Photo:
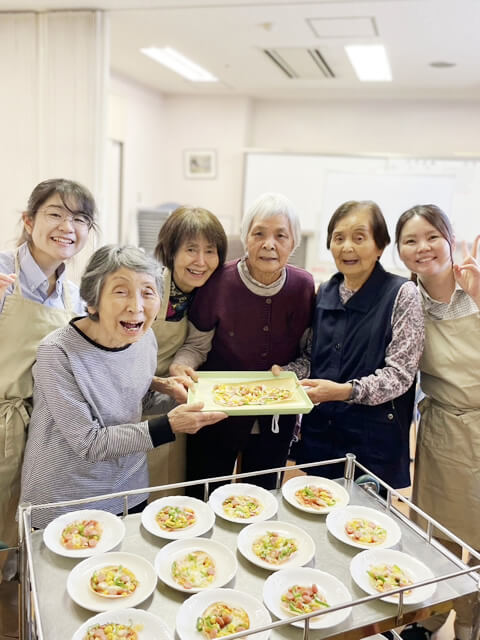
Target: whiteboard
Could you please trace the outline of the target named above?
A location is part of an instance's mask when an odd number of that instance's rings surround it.
[[[382,262],[387,269],[403,268],[393,247],[396,220],[406,209],[418,204],[436,204],[445,211],[451,220],[459,243],[463,240],[470,242],[480,231],[478,212],[480,200],[480,159],[459,159],[401,157],[389,156],[351,156],[260,152],[250,151],[245,153],[244,192],[244,210],[262,193],[269,191],[281,192],[292,201],[300,216],[303,231],[312,234],[309,252],[308,267],[312,269],[317,263],[332,262],[330,254],[326,248],[326,231],[329,219],[338,206],[348,200],[373,200],[379,205],[386,219],[392,241],[391,245],[385,250]]]

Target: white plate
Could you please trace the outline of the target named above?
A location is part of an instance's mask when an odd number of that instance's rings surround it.
[[[320,592],[325,596],[327,603],[333,606],[352,601],[352,597],[346,586],[335,577],[325,572],[316,569],[303,567],[283,570],[269,576],[263,586],[263,598],[266,605],[271,612],[280,619],[287,619],[291,616],[281,607],[281,597],[291,587],[296,584],[303,586],[309,586],[316,584]],[[311,618],[309,626],[313,629],[321,629],[331,627],[341,623],[350,615],[351,607],[338,611]],[[304,621],[292,622],[293,626],[304,628]]]
[[[433,578],[434,574],[425,564],[408,554],[399,551],[387,549],[370,549],[355,556],[350,563],[350,572],[353,579],[359,587],[369,594],[379,594],[371,582],[367,572],[372,565],[391,564],[396,564],[405,571],[414,582],[418,582]],[[431,597],[434,593],[436,589],[436,584],[432,584],[414,589],[410,595],[404,595],[404,604],[418,604]],[[397,604],[399,596],[395,595],[382,597],[384,601]]]
[[[326,478],[315,476],[302,476],[293,477],[282,486],[282,493],[284,498],[293,506],[305,512],[317,514],[321,514],[328,513],[334,509],[343,508],[348,504],[350,497],[346,489],[334,481]],[[322,487],[330,491],[337,501],[335,505],[331,507],[326,507],[317,509],[300,504],[295,495],[296,491],[308,485],[312,485],[316,487]]]
[[[392,547],[398,543],[401,537],[401,531],[399,526],[391,517],[380,511],[372,508],[356,505],[350,505],[343,509],[339,510],[334,510],[329,513],[326,519],[327,528],[331,534],[341,541],[356,548],[369,549],[375,548],[375,549]],[[382,544],[373,545],[364,543],[356,542],[347,535],[345,531],[345,524],[353,518],[366,518],[386,529],[387,535],[385,540]]]
[[[217,541],[206,538],[198,538],[196,539],[190,539],[178,540],[170,543],[163,547],[157,554],[155,560],[155,569],[158,576],[161,580],[169,586],[180,591],[188,593],[195,593],[207,589],[218,588],[228,583],[235,576],[238,566],[237,560],[230,549]],[[188,554],[198,550],[204,551],[212,557],[215,563],[216,573],[214,580],[207,587],[186,589],[174,580],[171,573],[172,563],[176,560],[180,560]]]
[[[70,597],[79,605],[87,609],[98,612],[119,610],[127,606],[134,607],[148,598],[156,588],[157,578],[153,566],[142,557],[134,554],[122,552],[112,552],[93,556],[79,563],[70,573],[67,580],[67,591]],[[93,572],[104,566],[121,564],[133,572],[139,583],[134,593],[129,596],[120,598],[108,598],[95,594],[91,589],[89,585]]]
[[[256,565],[271,571],[276,571],[287,568],[296,567],[300,567],[308,563],[313,557],[315,553],[315,545],[313,540],[309,534],[301,528],[287,522],[275,521],[269,522],[261,522],[252,524],[244,528],[237,537],[237,547],[244,557]],[[297,541],[298,549],[287,561],[279,565],[270,564],[257,556],[253,551],[252,546],[255,540],[269,531],[275,532],[284,537],[293,538]]]
[[[220,486],[212,492],[209,499],[209,503],[216,514],[226,520],[237,523],[244,524],[267,520],[273,517],[276,513],[278,509],[278,501],[271,493],[263,488],[253,484],[243,483],[234,483]],[[256,498],[262,504],[263,508],[258,515],[248,518],[238,518],[229,516],[224,512],[223,505],[224,500],[233,495],[242,495]]]
[[[149,612],[139,609],[128,608],[112,612],[104,612],[94,616],[85,622],[75,633],[71,640],[83,640],[85,635],[90,628],[96,624],[108,624],[110,621],[118,624],[125,624],[142,625],[143,628],[138,632],[138,640],[172,640],[172,635],[160,618]]]
[[[89,557],[95,554],[107,552],[116,547],[122,541],[125,534],[125,527],[121,519],[117,516],[109,512],[102,510],[85,509],[70,512],[62,515],[56,518],[48,524],[43,533],[43,539],[46,546],[53,552],[63,556],[75,558]],[[91,519],[99,522],[103,528],[103,532],[96,547],[86,549],[70,550],[65,548],[61,543],[61,533],[66,526],[76,521],[83,520],[91,520]]]
[[[156,536],[168,539],[181,539],[199,536],[211,529],[215,520],[215,514],[208,504],[198,499],[186,496],[167,496],[154,501],[145,508],[141,515],[141,520],[144,527],[151,533]],[[196,522],[192,525],[186,528],[169,532],[162,529],[157,523],[155,517],[160,510],[167,506],[184,507],[188,507],[194,510],[196,517]]]
[[[250,620],[250,628],[264,626],[271,623],[271,617],[264,605],[250,594],[231,589],[208,589],[191,596],[179,608],[176,619],[176,630],[181,640],[204,640],[203,634],[196,629],[197,618],[202,616],[207,607],[216,602],[224,602],[234,607],[242,607],[247,613]],[[257,640],[266,640],[270,634],[270,630],[252,636]]]

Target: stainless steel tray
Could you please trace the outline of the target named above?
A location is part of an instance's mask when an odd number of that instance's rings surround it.
[[[350,504],[366,505],[388,512],[398,523],[403,534],[397,548],[419,558],[432,569],[438,584],[434,595],[428,600],[417,605],[403,606],[403,597],[397,606],[380,601],[379,596],[368,596],[355,585],[349,573],[349,563],[357,551],[334,538],[326,529],[325,516],[306,513],[294,508],[282,498],[280,489],[273,491],[279,502],[279,509],[275,519],[289,521],[305,529],[315,539],[316,553],[311,565],[334,575],[346,585],[354,598],[352,612],[345,622],[335,627],[323,630],[308,630],[309,637],[316,640],[326,637],[354,640],[451,609],[455,598],[477,591],[477,582],[467,567],[431,539],[431,527],[428,534],[420,535],[416,526],[390,504],[390,495],[386,504],[348,479],[338,480],[350,492]],[[21,516],[25,525],[22,547],[22,572],[24,619],[22,627],[23,638],[29,638],[33,628],[38,639],[58,640],[70,637],[77,628],[93,614],[75,604],[68,595],[65,587],[68,574],[78,561],[56,555],[47,549],[42,540],[42,531],[28,532],[28,521],[32,507],[21,507]],[[156,552],[169,542],[149,534],[140,524],[140,515],[129,515],[124,518],[127,533],[119,549],[136,553],[153,563]],[[172,589],[159,581],[154,594],[139,607],[160,616],[174,634],[176,611],[188,595]],[[270,572],[253,565],[236,551],[239,567],[236,577],[226,586],[248,592],[261,600],[263,584]],[[236,549],[236,538],[242,526],[217,518],[214,527],[206,535],[225,544],[232,549]],[[298,640],[303,632],[284,621],[274,623],[271,635],[271,640]],[[28,594],[29,584],[32,589],[34,616],[32,611]],[[351,475],[353,464],[350,459],[348,475]],[[299,465],[307,471],[312,465]],[[170,486],[183,487],[186,483]],[[252,636],[251,630],[243,634]]]

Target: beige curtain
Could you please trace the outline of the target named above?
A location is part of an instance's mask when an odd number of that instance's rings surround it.
[[[2,142],[2,152],[0,158],[0,174],[2,178],[2,197],[0,249],[11,247],[18,234],[18,217],[33,186],[41,180],[52,177],[66,177],[80,181],[92,190],[102,211],[103,196],[108,60],[108,34],[105,13],[97,11],[61,11],[38,13],[0,13],[0,75],[2,79],[0,107],[0,138]],[[80,272],[89,253],[86,249],[73,265],[74,272]]]

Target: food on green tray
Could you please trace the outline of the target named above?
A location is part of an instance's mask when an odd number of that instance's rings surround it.
[[[213,397],[216,404],[229,407],[235,407],[247,405],[262,405],[279,402],[291,399],[292,393],[289,389],[278,386],[269,386],[257,383],[231,384],[218,384],[213,387]]]
[[[299,615],[309,613],[316,611],[323,610],[330,607],[324,595],[320,593],[316,584],[309,586],[302,586],[296,584],[289,588],[281,597],[281,607],[291,615]]]
[[[216,572],[215,563],[213,559],[209,554],[202,550],[196,550],[189,553],[182,558],[173,562],[171,570],[172,576],[176,582],[186,589],[197,588],[204,588],[208,586],[213,582]]]
[[[376,590],[380,592],[386,592],[401,587],[407,586],[413,584],[413,581],[402,568],[395,564],[380,564],[378,565],[371,565],[367,571],[370,581]],[[407,590],[403,592],[404,596],[410,594],[412,590]]]
[[[160,528],[169,531],[184,529],[192,525],[196,522],[196,517],[195,512],[192,508],[186,507],[181,507],[168,505],[162,508],[155,516],[156,521]]]
[[[95,548],[100,540],[103,531],[100,523],[96,520],[77,520],[67,525],[61,532],[61,545],[67,549],[72,550]]]
[[[224,500],[222,504],[225,514],[233,518],[238,518],[247,519],[259,515],[263,509],[262,503],[255,497],[243,495],[231,495]]]
[[[345,523],[345,531],[348,537],[353,541],[357,543],[375,546],[385,542],[387,535],[387,530],[371,520],[364,518],[354,518]]]
[[[108,565],[95,570],[90,579],[90,588],[97,594],[104,597],[113,598],[127,597],[134,593],[139,583],[133,572],[122,565]]]
[[[272,531],[268,531],[255,540],[252,546],[253,551],[256,556],[268,563],[277,565],[282,564],[291,558],[298,549],[298,545],[295,539],[286,537],[281,535],[277,532]]]
[[[210,640],[246,630],[250,628],[250,622],[248,614],[242,607],[233,607],[223,602],[215,602],[208,607],[204,612],[202,616],[197,619],[196,627],[197,631],[202,632],[205,637]]]
[[[324,487],[312,485],[307,485],[299,489],[295,493],[295,499],[303,506],[318,510],[323,510],[326,508],[335,506],[338,500],[333,496],[332,492]]]

